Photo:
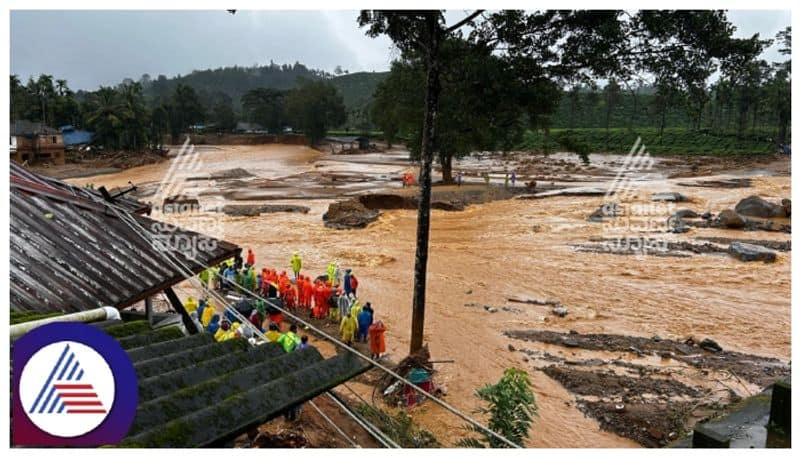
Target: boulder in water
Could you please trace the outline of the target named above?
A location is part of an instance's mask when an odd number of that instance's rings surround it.
[[[728,252],[730,255],[742,261],[762,261],[766,263],[770,263],[775,261],[777,257],[775,252],[762,246],[738,242],[734,242],[729,245]]]
[[[618,203],[614,202],[607,202],[602,205],[590,215],[587,219],[587,221],[592,222],[603,222],[607,218],[613,218],[617,217],[623,213],[623,209]]]
[[[786,198],[782,199],[781,203],[783,207],[786,217],[791,217],[791,200]]]
[[[464,211],[464,202],[456,200],[445,201],[439,200],[441,201],[434,201],[430,204],[432,209],[437,209],[447,211]]]
[[[332,203],[329,207],[327,212],[323,215],[323,219],[327,227],[339,229],[362,228],[367,226],[378,219],[380,212],[376,210],[369,209],[360,202],[356,200],[348,200]]]
[[[783,206],[768,201],[758,196],[754,195],[743,199],[735,206],[735,211],[741,215],[762,218],[786,217],[786,212]]]
[[[700,215],[694,211],[690,209],[678,209],[673,215],[674,218],[696,218],[700,217]]]
[[[236,216],[256,216],[265,213],[285,212],[304,213],[309,213],[310,208],[304,206],[296,205],[252,205],[243,204],[239,205],[224,205],[221,210],[227,215]]]
[[[680,193],[676,192],[663,192],[657,193],[652,195],[651,200],[654,201],[677,202],[683,202],[688,201],[688,198],[684,195]]]
[[[717,217],[716,222],[719,225],[725,228],[739,229],[745,227],[745,220],[734,211],[730,209],[726,209],[721,211]]]

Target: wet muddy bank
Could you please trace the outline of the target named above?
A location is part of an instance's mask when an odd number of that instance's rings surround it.
[[[765,388],[776,380],[790,374],[790,367],[779,359],[725,350],[706,338],[696,343],[692,337],[688,337],[684,340],[663,339],[656,336],[649,338],[615,334],[582,334],[575,332],[565,333],[550,331],[522,330],[504,332],[507,337],[524,341],[540,342],[572,348],[599,351],[624,352],[633,353],[638,356],[652,355],[681,362],[696,368],[727,371],[748,382]]]
[[[545,350],[521,349],[526,361],[533,361],[535,368],[556,381],[572,394],[577,408],[600,423],[602,429],[633,440],[646,447],[662,447],[687,435],[696,423],[712,419],[742,400],[743,395],[750,395],[791,373],[789,365],[777,359],[727,351],[711,340],[696,342],[690,337],[683,341],[655,337],[647,338],[623,335],[566,333],[547,331],[507,331],[506,335],[513,339],[529,342],[544,343],[544,347],[565,347],[569,355],[555,355]]]

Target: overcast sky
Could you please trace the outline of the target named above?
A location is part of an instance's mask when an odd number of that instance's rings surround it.
[[[11,71],[25,81],[29,76],[44,73],[68,80],[70,88],[94,90],[97,86],[115,84],[127,77],[137,79],[145,72],[152,76],[186,74],[195,69],[215,68],[222,66],[264,64],[271,60],[278,64],[299,62],[309,67],[331,71],[338,65],[352,72],[387,70],[396,53],[387,38],[368,38],[356,23],[357,11],[237,11],[234,16],[224,11],[18,11],[11,11]],[[790,11],[757,11],[731,10],[728,17],[738,27],[737,36],[748,36],[757,33],[768,39],[791,23]],[[774,45],[763,55],[768,61],[781,60]],[[455,20],[464,16],[463,12],[448,14]]]

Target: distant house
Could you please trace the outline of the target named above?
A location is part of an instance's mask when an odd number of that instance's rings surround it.
[[[90,143],[94,137],[94,133],[86,130],[77,129],[71,125],[67,125],[59,128],[63,138],[63,143],[66,148],[72,148],[82,146]]]
[[[235,130],[238,133],[267,133],[267,131],[264,127],[257,123],[253,123],[245,122],[239,121],[241,122],[237,122]]]
[[[42,162],[48,162],[62,166],[65,162],[65,147],[62,134],[57,130],[39,123],[25,120],[18,120],[10,123],[10,151],[12,159],[20,163],[27,162],[31,164]]]
[[[357,150],[368,150],[370,146],[369,138],[364,136],[329,136],[324,139],[330,144],[332,152],[335,152],[334,144],[340,145],[340,152],[345,153],[345,151],[352,151],[357,144]]]

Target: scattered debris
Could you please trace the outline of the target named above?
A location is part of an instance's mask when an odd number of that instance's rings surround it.
[[[166,197],[163,201],[163,206],[166,211],[166,207],[199,207],[199,203],[198,199],[194,197],[190,197],[182,194]]]
[[[531,194],[524,194],[514,197],[517,199],[537,199],[560,196],[605,196],[609,191],[600,188],[584,187],[569,187],[567,188],[550,190]]]
[[[553,299],[547,299],[543,300],[534,298],[514,297],[510,297],[506,299],[510,302],[528,304],[546,306],[556,306],[560,305],[560,301]]]

